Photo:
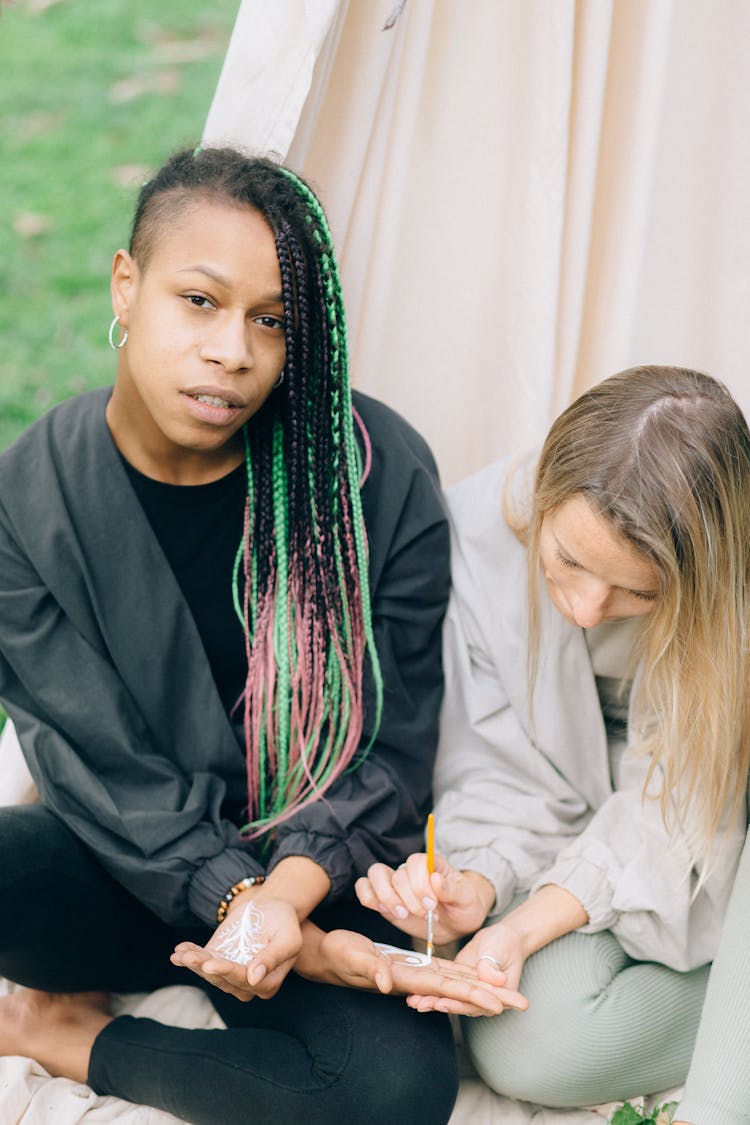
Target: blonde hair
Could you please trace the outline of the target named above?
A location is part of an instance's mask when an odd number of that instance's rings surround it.
[[[688,807],[698,826],[690,841],[696,851],[707,855],[724,816],[739,817],[745,798],[750,757],[748,685],[748,583],[750,579],[750,434],[742,413],[725,387],[708,375],[682,368],[641,366],[624,371],[589,389],[552,424],[537,466],[530,511],[522,519],[505,504],[508,522],[529,551],[529,686],[532,699],[539,651],[539,536],[543,516],[576,494],[583,496],[625,541],[654,563],[661,586],[656,606],[647,616],[639,649],[640,673],[634,684],[635,743],[651,758],[646,790],[658,766],[662,770],[661,808],[666,823],[671,799],[680,822],[687,823]]]

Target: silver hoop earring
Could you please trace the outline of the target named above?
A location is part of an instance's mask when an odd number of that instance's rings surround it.
[[[283,383],[285,378],[285,369],[283,369],[273,386],[275,390],[280,387]]]
[[[119,350],[126,344],[129,334],[129,330],[125,328],[118,343],[114,336],[116,328],[119,324],[120,316],[116,315],[113,319],[109,327],[108,338],[110,347],[114,350]]]

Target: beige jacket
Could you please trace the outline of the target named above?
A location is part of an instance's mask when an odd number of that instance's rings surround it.
[[[532,729],[527,702],[527,554],[504,522],[501,498],[510,463],[498,461],[447,492],[452,524],[453,595],[445,627],[446,690],[435,780],[437,845],[456,867],[482,872],[497,888],[496,915],[505,910],[513,897],[548,882],[563,885],[579,898],[590,917],[584,933],[611,929],[632,958],[658,961],[683,971],[712,960],[744,837],[744,825],[728,833],[725,847],[698,895],[693,897],[699,874],[683,838],[664,829],[658,801],[641,799],[647,761],[630,752],[614,786],[603,718],[583,630],[569,625],[551,604],[542,583],[539,669],[535,688]]]

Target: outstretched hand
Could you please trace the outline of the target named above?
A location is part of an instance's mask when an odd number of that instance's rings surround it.
[[[394,925],[407,934],[424,938],[426,934],[426,917],[429,910],[434,910],[434,941],[440,945],[475,931],[481,926],[493,902],[495,892],[488,880],[476,873],[458,871],[440,854],[435,855],[435,871],[429,874],[426,854],[416,852],[395,870],[383,864],[371,865],[366,876],[357,880],[355,890],[361,905],[382,913]]]
[[[527,1006],[526,998],[513,989],[505,988],[503,974],[485,972],[484,963],[478,967],[433,957],[430,964],[412,964],[408,950],[401,954],[381,951],[368,937],[348,930],[335,930],[320,936],[314,961],[303,976],[340,985],[408,996],[407,1003],[419,1010],[448,1011],[470,1016],[490,1016],[499,1014],[508,1007],[524,1010]],[[423,1008],[412,1000],[426,998],[431,1002]]]
[[[230,912],[225,920],[218,927],[205,947],[189,942],[179,943],[170,958],[173,964],[186,967],[217,987],[241,1000],[249,1001],[255,997],[268,998],[276,993],[293,964],[302,945],[302,937],[297,915],[291,904],[283,900],[267,900],[262,903],[261,921],[258,926],[256,952],[252,953],[245,964],[233,959],[226,950],[236,944],[235,935],[241,910],[247,909],[247,903]]]
[[[473,974],[483,987],[501,991],[509,997],[518,998],[522,1003],[506,1001],[503,1006],[525,1010],[528,1004],[524,997],[517,991],[524,962],[520,938],[511,928],[499,923],[479,931],[463,948],[452,963],[453,970]],[[415,991],[408,998],[407,1003],[419,1011],[438,1011],[459,1014],[487,1014],[467,1011],[449,995],[426,994],[425,990]]]

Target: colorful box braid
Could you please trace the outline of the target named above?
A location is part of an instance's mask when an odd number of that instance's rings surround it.
[[[355,438],[348,365],[344,308],[330,232],[322,208],[308,186],[286,169],[281,169],[303,202],[316,260],[308,261],[289,222],[281,222],[277,237],[287,323],[286,416],[275,418],[271,443],[272,527],[259,527],[252,439],[246,430],[248,493],[245,529],[233,576],[235,608],[247,637],[248,673],[243,702],[252,821],[246,831],[256,837],[321,795],[353,761],[362,738],[364,712],[363,677],[366,653],[369,657],[375,688],[374,733],[380,723],[383,690],[372,624],[367,562],[367,544],[360,496],[362,457]],[[310,279],[317,302],[318,333],[314,332],[306,297]],[[304,382],[308,395],[298,395]]]

